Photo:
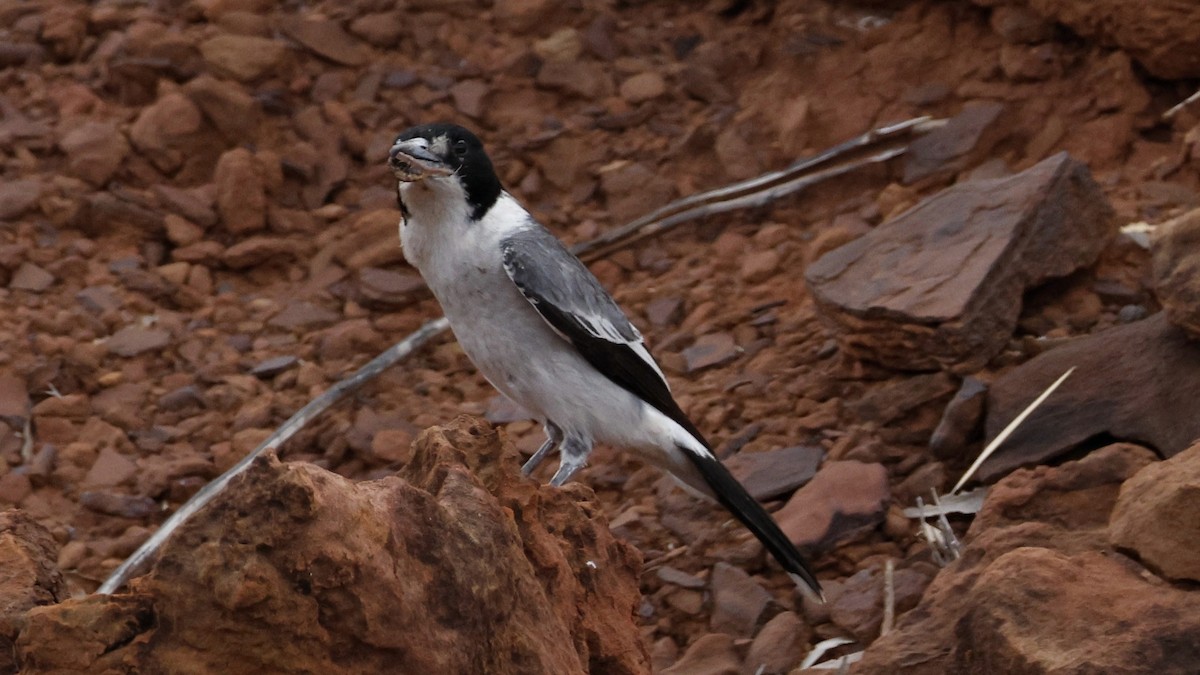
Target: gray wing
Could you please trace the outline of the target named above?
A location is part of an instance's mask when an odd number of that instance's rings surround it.
[[[532,227],[517,232],[501,242],[504,268],[519,290],[553,329],[577,348],[586,360],[608,377],[653,404],[664,393],[670,399],[669,388],[661,371],[644,346],[641,335],[590,271],[556,238],[535,222]]]
[[[793,577],[819,594],[820,586],[807,562],[771,517],[711,452],[711,446],[674,401],[664,378],[642,343],[641,336],[586,267],[546,230],[535,224],[532,228],[515,234],[502,242],[504,266],[509,276],[546,322],[560,335],[571,343],[586,361],[608,378],[675,421],[705,447],[706,452],[697,452],[693,446],[677,445],[691,461],[720,502],[754,534]]]

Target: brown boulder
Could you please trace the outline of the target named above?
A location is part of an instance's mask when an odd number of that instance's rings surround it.
[[[956,649],[947,673],[1078,674],[1194,673],[1200,658],[1200,614],[1196,594],[1142,578],[1135,566],[1097,550],[1070,555],[1043,548],[1017,548],[996,559],[980,576],[970,595],[971,606],[959,621],[955,633],[963,648]]]
[[[1019,673],[1086,673],[1189,672],[1169,667],[1180,657],[1169,650],[1183,650],[1175,629],[1163,630],[1171,617],[1180,618],[1184,607],[1196,605],[1196,593],[1168,588],[1158,581],[1131,568],[1133,564],[1108,548],[1108,518],[1123,482],[1155,459],[1152,452],[1137,446],[1117,443],[1060,466],[1018,470],[994,485],[965,538],[962,557],[938,573],[915,609],[898,618],[896,629],[869,646],[856,674],[936,675],[990,672]],[[1057,649],[1065,656],[1059,663],[1049,661]],[[1144,656],[1148,670],[1137,670]],[[1087,654],[1094,654],[1094,667],[1089,665]],[[1052,636],[1039,644],[1037,635]]]
[[[1063,276],[1093,262],[1115,231],[1114,211],[1084,165],[1062,152],[1015,176],[966,182],[940,192],[860,238],[826,254],[809,267],[805,277],[825,319],[838,330],[840,347],[849,355],[901,369],[948,369],[972,373],[998,353],[1012,336],[1025,290],[1052,278]]]
[[[102,600],[92,597],[43,608],[31,615],[18,651],[27,673],[113,672],[121,668],[143,672],[500,673],[646,673],[650,662],[634,621],[641,559],[635,549],[611,536],[589,489],[578,484],[558,490],[519,477],[517,452],[483,422],[463,416],[450,425],[427,430],[417,441],[413,460],[397,475],[358,484],[310,464],[284,464],[271,457],[260,459],[220,497],[175,534],[150,575],[134,582],[130,593]]]
[[[0,628],[0,672],[17,672],[13,644],[25,622],[25,614],[33,607],[55,603],[69,595],[57,566],[58,546],[49,532],[24,513],[16,510],[0,511]]]
[[[1123,484],[1120,495],[1111,517],[1109,535],[1114,546],[1135,552],[1141,561],[1160,574],[1170,579],[1200,581],[1200,441],[1187,450],[1170,459],[1147,466]]]

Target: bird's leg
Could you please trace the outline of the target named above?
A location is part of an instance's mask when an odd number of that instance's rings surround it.
[[[547,455],[559,446],[563,439],[563,434],[560,428],[556,426],[553,422],[547,421],[544,426],[544,430],[547,436],[546,440],[522,467],[522,475],[529,476],[545,458]]]
[[[561,459],[559,467],[549,484],[559,488],[564,484],[578,471],[586,466],[587,460],[592,448],[591,441],[568,435],[561,445],[560,452]]]

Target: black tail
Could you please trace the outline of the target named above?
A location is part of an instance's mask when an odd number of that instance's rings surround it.
[[[824,595],[807,561],[782,531],[772,517],[746,490],[719,460],[713,455],[704,456],[692,449],[676,444],[688,456],[720,503],[752,533],[797,583],[803,582],[814,595],[824,601]]]

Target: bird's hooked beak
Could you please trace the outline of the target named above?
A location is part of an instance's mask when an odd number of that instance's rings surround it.
[[[422,138],[414,138],[394,143],[389,152],[388,164],[397,179],[403,182],[413,182],[422,180],[429,177],[450,175],[454,172],[439,158],[430,152],[427,140]]]

